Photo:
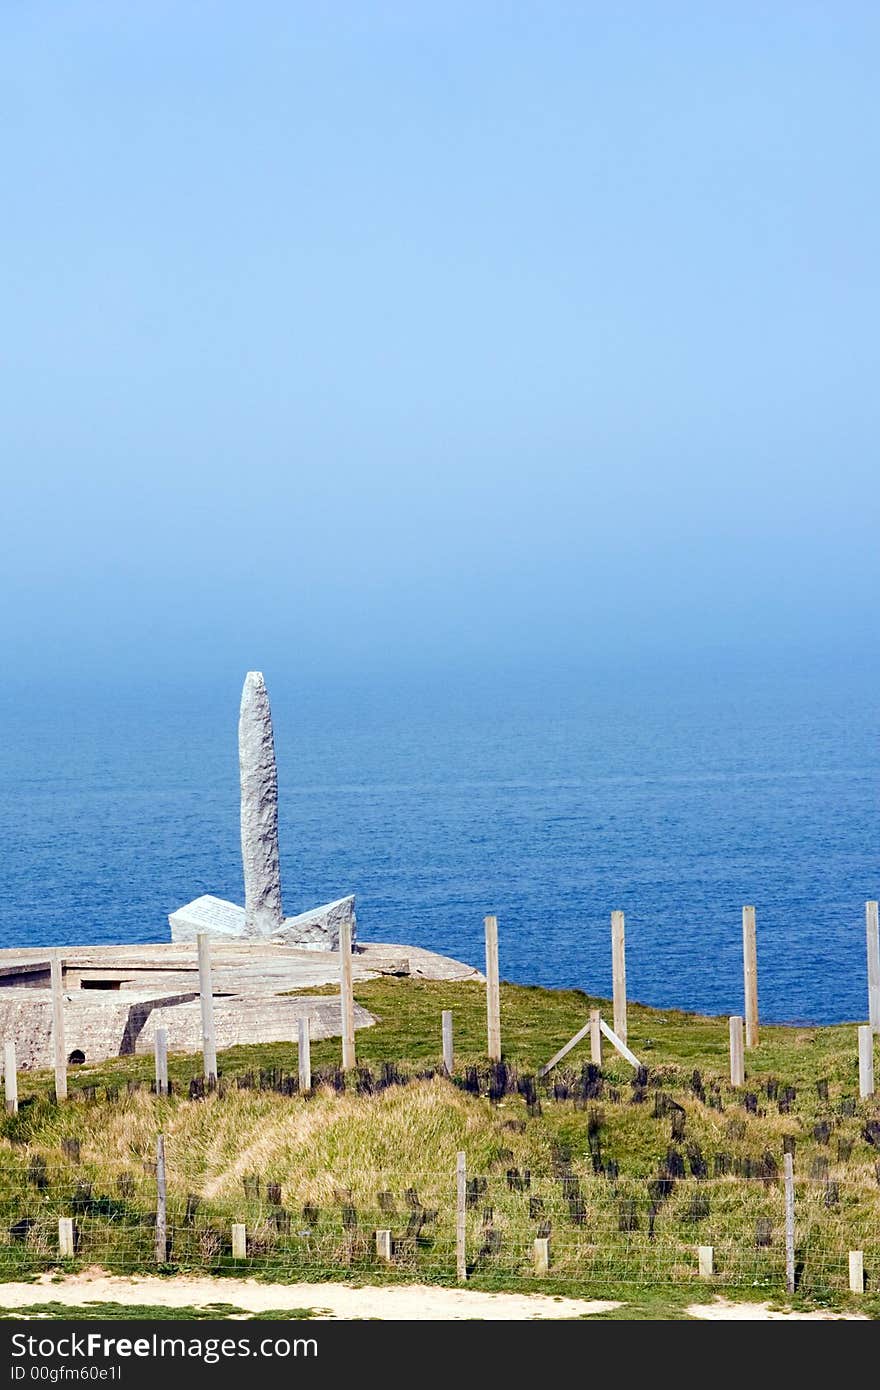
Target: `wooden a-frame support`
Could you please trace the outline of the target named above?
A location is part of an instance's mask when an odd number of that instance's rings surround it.
[[[600,1016],[599,1025],[602,1033],[621,1056],[635,1068],[640,1068],[642,1064],[635,1055],[604,1020]],[[539,1069],[538,1076],[543,1077],[565,1057],[573,1048],[589,1034],[591,1026],[589,1022],[581,1029],[553,1056],[549,1062]]]

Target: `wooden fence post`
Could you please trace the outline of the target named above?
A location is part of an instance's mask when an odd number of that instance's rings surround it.
[[[871,1097],[874,1093],[874,1036],[870,1024],[858,1026],[858,1033],[859,1091],[861,1099]]]
[[[4,1080],[6,1113],[12,1115],[18,1113],[18,1094],[16,1049],[14,1040],[6,1040],[4,1044]]]
[[[64,1019],[63,976],[61,955],[58,949],[51,951],[50,962],[52,1005],[52,1030],[55,1082],[55,1099],[59,1102],[67,1099],[67,1060]]]
[[[756,915],[754,906],[744,906],[742,910],[744,984],[745,1012],[745,1046],[750,1049],[758,1046],[758,1029],[759,1025],[758,1008],[756,929]]]
[[[873,900],[866,902],[866,923],[869,1000],[869,1017],[870,1025],[874,1033],[880,1033],[880,921],[878,921],[878,901]]]
[[[466,1236],[466,1213],[467,1183],[466,1154],[460,1150],[457,1155],[456,1174],[456,1260],[457,1280],[467,1281]]]
[[[197,933],[200,1002],[203,1044],[203,1064],[204,1078],[210,1087],[217,1083],[217,1064],[213,1006],[213,994],[209,939],[206,933]]]
[[[441,1016],[442,1048],[444,1069],[450,1078],[454,1070],[453,1022],[452,1011],[443,1009]]]
[[[233,1223],[231,1227],[232,1249],[232,1259],[243,1260],[247,1258],[247,1250],[246,1227],[245,1223]]]
[[[305,1094],[311,1090],[310,1033],[310,1015],[303,1015],[298,1022],[298,1080],[300,1093]]]
[[[377,1229],[375,1233],[375,1242],[377,1258],[389,1265],[392,1260],[392,1254],[391,1229]]]
[[[62,1259],[67,1258],[73,1258],[75,1253],[75,1243],[73,1219],[69,1217],[58,1217],[58,1233],[59,1255]]]
[[[167,1260],[167,1193],[164,1136],[160,1133],[157,1137],[157,1153],[156,1170],[157,1188],[155,1238],[155,1252],[157,1264],[164,1264]]]
[[[864,1293],[865,1282],[864,1271],[864,1258],[863,1251],[849,1251],[848,1257],[849,1287],[850,1292],[858,1294]]]
[[[591,1062],[599,1067],[602,1063],[602,1037],[600,1023],[600,1012],[597,1008],[590,1011],[590,1034]]]
[[[497,916],[487,915],[484,920],[486,955],[487,1025],[487,1051],[489,1059],[493,1061],[500,1061],[502,1056],[501,1045],[499,974],[498,929]]]
[[[354,1008],[352,977],[352,948],[350,923],[342,922],[340,929],[340,984],[342,1040],[342,1066],[345,1071],[353,1069],[356,1063]]]
[[[714,1247],[701,1245],[697,1247],[699,1277],[703,1279],[712,1279],[714,1272]]]
[[[536,1275],[546,1275],[549,1271],[549,1238],[543,1237],[538,1237],[534,1239],[533,1249],[534,1271]]]
[[[730,1016],[729,1023],[730,1081],[732,1086],[741,1087],[744,1083],[743,1020],[742,1016]]]
[[[784,1156],[785,1227],[785,1253],[786,1289],[789,1294],[794,1294],[795,1290],[795,1197],[793,1163],[793,1155],[788,1151]]]
[[[627,1006],[625,950],[625,919],[623,911],[612,911],[611,916],[612,942],[613,1013],[614,1031],[623,1042],[627,1043]]]
[[[163,1028],[156,1028],[154,1040],[156,1087],[157,1096],[167,1097],[169,1093],[167,1054],[167,1030]]]

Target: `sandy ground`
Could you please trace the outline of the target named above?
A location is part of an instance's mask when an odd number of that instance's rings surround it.
[[[0,1307],[13,1308],[53,1302],[72,1307],[108,1302],[129,1305],[161,1305],[167,1308],[225,1304],[250,1313],[288,1309],[313,1309],[325,1318],[408,1320],[503,1320],[570,1319],[618,1308],[616,1302],[483,1292],[418,1285],[352,1287],[340,1284],[272,1284],[249,1280],[173,1277],[123,1277],[88,1271],[56,1281],[44,1274],[32,1283],[0,1283]]]
[[[0,1284],[0,1307],[11,1309],[56,1302],[72,1309],[99,1302],[134,1306],[201,1307],[217,1304],[234,1307],[242,1315],[289,1309],[310,1309],[318,1317],[331,1319],[434,1320],[504,1320],[571,1319],[619,1308],[620,1302],[499,1293],[421,1285],[367,1286],[356,1287],[333,1283],[309,1284],[271,1284],[252,1280],[176,1277],[124,1277],[93,1269],[59,1279],[44,1273],[33,1282]],[[718,1296],[709,1304],[692,1304],[686,1310],[691,1317],[701,1320],[862,1320],[862,1314],[772,1309],[766,1301],[737,1303]]]
[[[771,1309],[766,1302],[762,1303],[757,1302],[735,1303],[719,1297],[711,1305],[690,1305],[686,1311],[691,1317],[706,1320],[865,1320],[861,1314],[840,1314],[822,1310],[808,1312],[791,1310]]]

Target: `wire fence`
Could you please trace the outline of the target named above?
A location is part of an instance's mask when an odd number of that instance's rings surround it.
[[[306,1167],[270,1139],[260,1148],[259,1124],[299,1117],[306,1129],[317,1095],[357,1098],[396,1094],[407,1109],[419,1099],[412,1083],[441,1081],[436,1067],[412,1075],[388,1062],[378,1071],[315,1073],[313,1092],[299,1096],[296,1074],[271,1068],[225,1078],[214,1090],[198,1075],[178,1084],[169,1100],[158,1100],[149,1081],[77,1086],[64,1105],[34,1100],[6,1122],[6,1146],[0,1146],[0,1270],[6,1277],[73,1261],[126,1274],[168,1268],[311,1280],[351,1274],[451,1282],[462,1272],[500,1287],[551,1286],[597,1290],[624,1285],[696,1284],[709,1276],[720,1286],[783,1291],[788,1280],[783,1147],[792,1154],[795,1128],[800,1134],[794,1185],[794,1278],[799,1291],[834,1296],[853,1287],[850,1254],[858,1251],[869,1290],[880,1285],[880,1115],[848,1095],[830,1096],[825,1082],[816,1083],[819,1118],[807,1109],[795,1123],[796,1089],[766,1078],[760,1094],[689,1076],[677,1102],[668,1089],[683,1079],[640,1070],[626,1083],[591,1065],[540,1085],[509,1067],[468,1068],[452,1083],[460,1090],[509,1107],[490,1157],[468,1154],[462,1209],[448,1136],[409,1170],[401,1157],[367,1148],[355,1160],[330,1150]],[[650,1121],[669,1140],[654,1170],[634,1177],[607,1153],[600,1101],[643,1131]],[[558,1137],[525,1160],[527,1118],[541,1113],[541,1105],[557,1105],[578,1137],[568,1146]],[[218,1164],[194,1162],[193,1145],[214,1149],[223,1124],[229,1147]],[[748,1124],[761,1121],[776,1147],[749,1151]],[[167,1121],[163,1184],[156,1139],[163,1115]],[[94,1132],[114,1114],[120,1125],[113,1137],[99,1142]],[[712,1151],[693,1123],[716,1124]],[[428,1125],[418,1129],[421,1144],[431,1139]]]
[[[507,1170],[466,1175],[465,1256],[468,1273],[511,1284],[536,1277],[536,1241],[546,1241],[551,1277],[598,1289],[604,1285],[690,1283],[700,1279],[699,1247],[712,1247],[712,1276],[724,1286],[782,1289],[785,1283],[785,1216],[783,1182],[778,1178],[659,1178],[650,1183],[581,1173],[559,1165],[554,1171]],[[282,1184],[264,1181],[258,1173],[243,1174],[237,1194],[227,1192],[221,1202],[177,1186],[170,1154],[163,1265],[220,1272],[234,1269],[306,1279],[380,1269],[387,1274],[447,1281],[457,1274],[455,1167],[420,1173],[419,1186],[400,1187],[400,1176],[348,1171],[324,1175],[325,1198],[302,1198],[295,1177]],[[5,1218],[0,1243],[0,1266],[6,1273],[44,1268],[62,1260],[58,1221],[68,1221],[73,1259],[124,1273],[156,1268],[157,1176],[149,1163],[118,1175],[110,1192],[87,1179],[48,1173],[36,1163],[26,1183],[0,1168],[0,1199]],[[795,1185],[795,1245],[797,1286],[804,1292],[835,1292],[848,1288],[850,1250],[861,1250],[869,1282],[880,1277],[880,1200],[863,1184],[797,1179]],[[245,1226],[243,1258],[233,1256],[233,1224]]]

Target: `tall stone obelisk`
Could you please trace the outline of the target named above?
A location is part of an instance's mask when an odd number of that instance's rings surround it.
[[[239,745],[241,800],[241,834],[245,897],[245,936],[265,937],[281,926],[283,920],[278,841],[278,787],[272,721],[268,697],[262,672],[248,672],[244,681],[239,720]]]

